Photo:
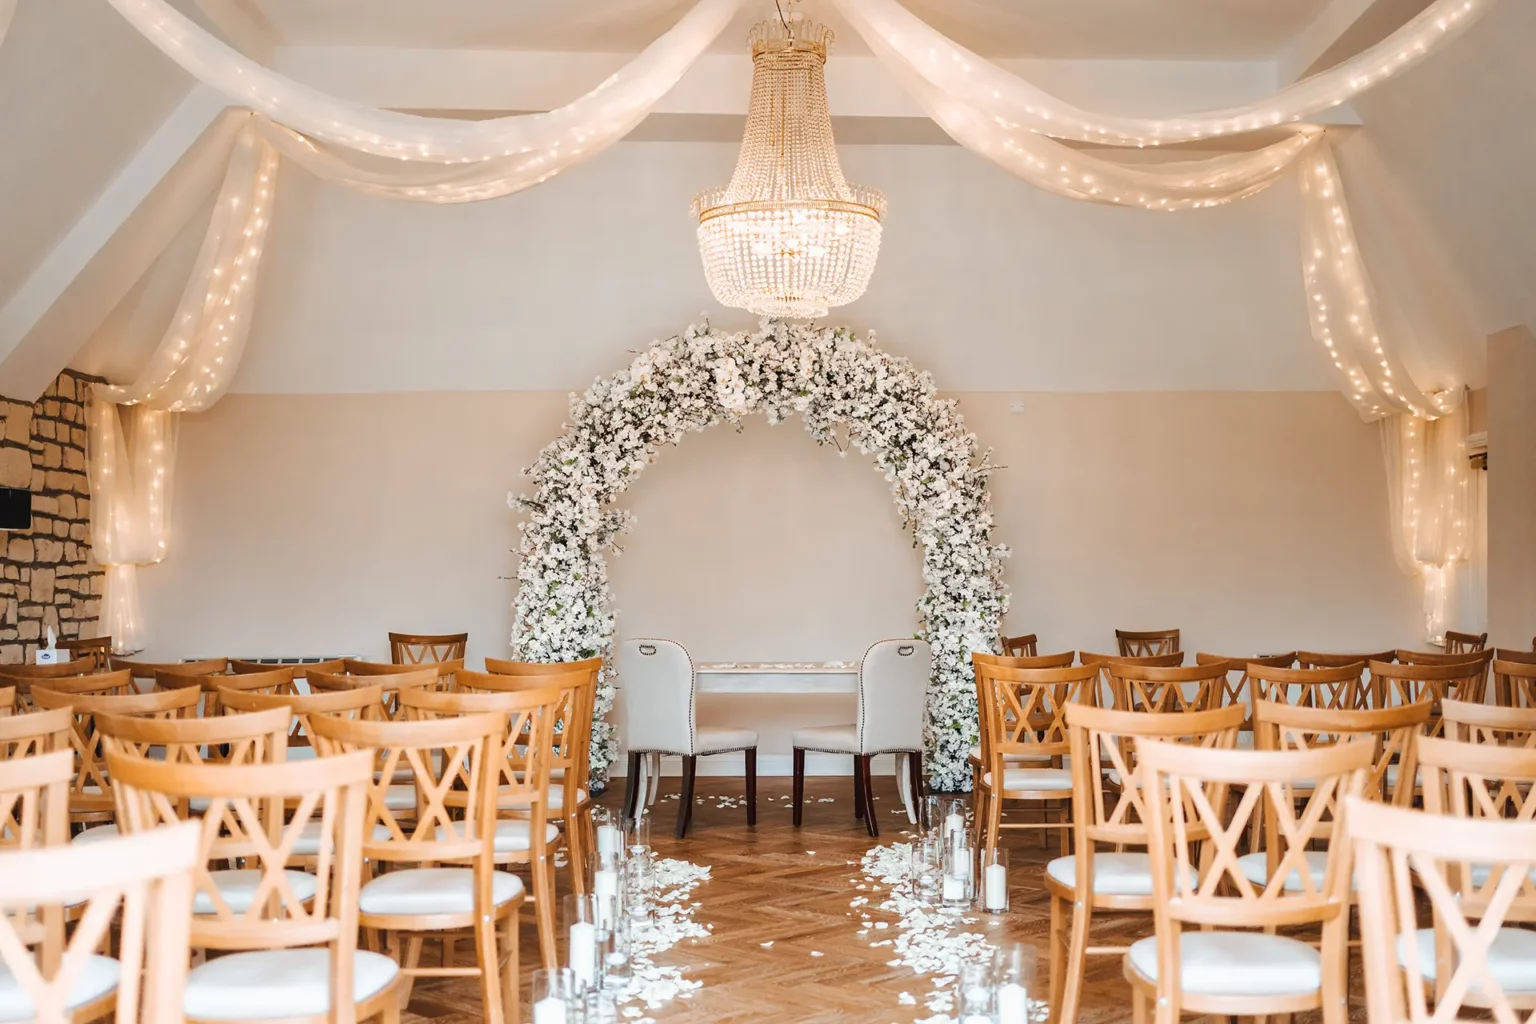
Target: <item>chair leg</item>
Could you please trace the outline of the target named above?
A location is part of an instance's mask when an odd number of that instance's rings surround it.
[[[872,755],[861,755],[858,761],[858,769],[860,773],[865,801],[865,821],[868,835],[872,837],[878,837],[879,833],[878,821],[874,806],[871,770]]]
[[[755,827],[757,823],[757,747],[752,747],[745,750],[745,781],[747,805],[747,823],[749,827]]]
[[[1070,931],[1066,937],[1068,952],[1064,975],[1064,988],[1061,1006],[1061,1022],[1076,1021],[1084,981],[1085,967],[1091,920],[1091,911],[1087,900],[1081,898],[1073,901]]]
[[[985,851],[989,860],[998,845],[1001,821],[1002,799],[1001,793],[993,793],[989,791],[987,795],[987,820],[985,846]]]
[[[477,961],[480,967],[479,977],[482,994],[483,1015],[486,1024],[507,1024],[501,997],[502,991],[494,920],[488,914],[479,916],[474,928]]]
[[[633,821],[636,815],[637,802],[641,795],[640,790],[646,781],[641,777],[641,766],[643,754],[631,751],[628,756],[628,770],[626,778],[625,797],[623,817],[626,822]]]
[[[513,1024],[521,1024],[520,1003],[520,939],[519,930],[522,902],[518,906],[505,918],[503,941],[506,952],[506,961],[500,972],[503,1005],[507,1020]]]
[[[802,825],[806,751],[797,747],[793,749],[792,814],[793,826],[797,828]]]
[[[564,833],[568,857],[572,891],[578,895],[586,895],[588,888],[586,873],[587,867],[586,844],[582,826],[581,814],[579,810],[573,810],[566,813],[564,820]]]
[[[679,812],[674,837],[679,840],[684,838],[690,821],[694,798],[694,787],[697,757],[685,754],[682,759],[682,777]]]
[[[1062,1012],[1062,1005],[1068,940],[1064,933],[1065,901],[1052,894],[1050,900],[1050,918],[1048,940],[1050,961],[1049,966],[1048,1011],[1050,1024],[1063,1024],[1067,1019]]]
[[[403,948],[399,950],[401,955],[402,979],[399,995],[399,1005],[402,1010],[408,1006],[416,977],[415,972],[419,965],[424,939],[418,935],[407,936],[396,933],[396,944],[403,944]]]
[[[647,763],[648,793],[643,797],[647,807],[654,806],[658,798],[662,768],[662,756],[658,751],[647,755]]]
[[[912,822],[920,828],[928,827],[928,823],[923,820],[925,816],[925,784],[923,772],[923,754],[921,750],[908,752],[907,765],[910,777],[909,790],[912,800],[912,806],[909,811]]]
[[[531,871],[535,902],[535,915],[539,940],[541,961],[545,969],[552,970],[558,968],[558,960],[554,906],[556,897],[555,874],[552,855],[546,850],[545,855],[536,858],[531,867]]]
[[[862,820],[865,815],[865,796],[863,788],[862,774],[860,768],[860,756],[855,754],[853,760],[854,807],[856,818]]]

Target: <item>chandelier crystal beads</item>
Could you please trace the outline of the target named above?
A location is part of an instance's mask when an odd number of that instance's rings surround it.
[[[886,206],[881,192],[847,184],[835,151],[825,84],[825,61],[832,34],[825,26],[798,20],[761,22],[750,35],[754,69],[750,104],[742,147],[730,185],[698,193],[692,207],[706,277],[716,298],[724,305],[764,315],[803,318],[824,316],[830,307],[850,303],[864,293],[877,261]]]

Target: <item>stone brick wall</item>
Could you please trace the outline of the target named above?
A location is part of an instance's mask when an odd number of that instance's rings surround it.
[[[0,664],[29,661],[49,626],[62,638],[93,635],[99,614],[104,572],[90,560],[89,533],[90,499],[86,463],[85,403],[89,383],[100,379],[65,370],[36,404],[0,399],[0,486],[31,488],[33,513],[31,531],[0,532],[0,603]]]

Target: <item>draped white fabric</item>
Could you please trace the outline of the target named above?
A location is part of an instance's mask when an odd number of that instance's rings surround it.
[[[206,32],[162,0],[109,0],[142,34],[195,77],[226,94],[235,104],[252,108],[278,124],[320,141],[377,156],[440,164],[495,161],[504,184],[502,194],[534,184],[616,142],[637,124],[729,23],[741,0],[703,0],[624,68],[569,105],[549,112],[480,120],[427,117],[379,109],[337,98],[295,81],[249,59]]]
[[[1467,455],[1467,414],[1464,402],[1451,412],[1431,421],[1408,415],[1396,415],[1382,420],[1381,427],[1388,488],[1389,518],[1394,555],[1405,572],[1423,578],[1425,639],[1441,640],[1456,606],[1457,568],[1471,558],[1477,546],[1475,495]]]
[[[903,8],[897,0],[834,0],[835,6],[872,47],[881,52],[888,65],[917,76],[951,100],[996,118],[1000,128],[1035,132],[1066,140],[1140,146],[1232,135],[1295,122],[1340,105],[1384,79],[1411,67],[1475,20],[1492,0],[1438,0],[1382,41],[1337,66],[1297,82],[1259,100],[1222,109],[1156,118],[1134,117],[1081,110],[960,46]]]
[[[143,639],[135,566],[159,562],[167,554],[170,505],[173,487],[176,419],[178,413],[205,409],[223,395],[233,377],[246,341],[259,267],[274,198],[278,155],[257,133],[253,118],[237,138],[200,252],[169,329],[140,376],[129,385],[96,385],[88,413],[88,468],[92,492],[92,547],[95,560],[108,569],[101,624],[121,652],[140,649]]]

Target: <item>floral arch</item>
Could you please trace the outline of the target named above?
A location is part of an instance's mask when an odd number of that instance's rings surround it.
[[[555,662],[611,655],[614,625],[604,553],[630,525],[631,514],[612,505],[665,445],[677,445],[685,434],[761,411],[775,424],[797,413],[816,442],[870,454],[889,482],[897,508],[923,550],[924,593],[917,605],[921,636],[932,644],[935,665],[928,698],[928,766],[935,789],[955,792],[970,786],[967,753],[978,737],[971,651],[994,651],[1009,597],[1001,575],[1007,548],[991,540],[993,521],[987,484],[990,452],[979,452],[952,400],[939,398],[931,376],[848,331],[765,319],[756,331],[730,333],[698,325],[637,355],[629,366],[571,399],[570,424],[524,473],[534,484],[534,494],[511,497],[512,506],[525,511],[512,646],[524,661]],[[603,782],[618,751],[613,726],[604,720],[615,694],[611,667],[599,685],[592,755],[593,781]]]

